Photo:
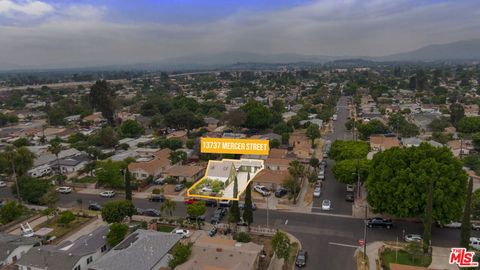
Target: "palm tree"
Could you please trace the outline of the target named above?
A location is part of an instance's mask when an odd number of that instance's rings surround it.
[[[165,200],[160,206],[160,211],[163,213],[168,212],[171,217],[173,216],[173,211],[175,211],[176,207],[176,203],[173,201],[169,199],[165,199]]]
[[[61,172],[59,164],[59,154],[62,150],[62,146],[58,140],[52,140],[49,147],[48,146],[48,151],[56,156],[56,160],[57,164],[58,174],[61,175]],[[60,184],[62,184],[63,180],[61,177],[58,177]]]
[[[293,160],[295,161],[290,162],[288,170],[290,175],[292,176],[294,180],[294,184],[293,193],[294,205],[296,202],[296,197],[297,189],[296,185],[299,184],[299,183],[305,175],[305,170],[304,165],[299,162],[298,160]]]
[[[33,153],[29,151],[26,147],[15,148],[14,146],[7,146],[3,154],[10,166],[10,170],[9,175],[12,175],[16,186],[16,190],[17,196],[19,203],[21,203],[21,196],[19,191],[18,178],[26,174],[31,167],[33,166],[33,162],[35,157]]]

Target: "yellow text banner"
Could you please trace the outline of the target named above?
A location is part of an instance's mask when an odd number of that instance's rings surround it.
[[[269,140],[247,139],[241,139],[219,138],[201,138],[201,152],[204,153],[232,154],[238,154],[261,155],[269,155]]]

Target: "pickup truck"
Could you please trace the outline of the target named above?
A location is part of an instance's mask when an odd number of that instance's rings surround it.
[[[394,226],[392,220],[388,219],[385,219],[378,217],[375,218],[372,218],[367,220],[367,227],[372,228],[376,227],[380,227],[389,229]]]

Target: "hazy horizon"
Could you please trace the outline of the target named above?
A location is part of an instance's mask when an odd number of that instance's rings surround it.
[[[132,64],[153,62],[171,58],[193,55],[204,55],[234,51],[263,54],[286,54],[340,56],[382,56],[411,51],[428,45],[480,38],[480,2],[471,0],[449,1],[416,1],[412,0],[390,1],[373,0],[369,1],[354,0],[342,1],[329,0],[323,1],[304,0],[284,1],[236,1],[178,0],[159,3],[153,0],[127,1],[100,0],[64,1],[40,0],[0,0],[0,69],[12,68],[71,67]]]

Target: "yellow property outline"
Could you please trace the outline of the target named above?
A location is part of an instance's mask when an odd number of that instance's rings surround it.
[[[211,163],[209,162],[216,163],[223,163],[224,161],[228,161],[237,162],[243,159],[222,159],[221,161],[217,160],[209,160],[205,174],[205,175],[188,189],[187,190],[187,197],[200,198],[206,199],[221,200],[233,200],[237,201],[239,200],[241,195],[245,192],[245,188],[243,191],[239,192],[237,198],[229,198],[213,196],[202,195],[192,194],[189,192],[193,189],[198,185],[205,179],[208,178],[208,171]],[[254,177],[251,178],[251,179],[247,181],[247,186],[252,182]],[[264,162],[263,160],[255,159],[256,160],[261,161],[263,166],[264,166]],[[260,169],[255,175],[256,175],[261,171],[264,169]]]

